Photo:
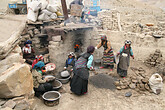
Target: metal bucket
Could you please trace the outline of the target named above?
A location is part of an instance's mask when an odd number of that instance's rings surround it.
[[[42,95],[43,101],[44,99],[44,104],[48,106],[52,106],[51,107],[59,104],[59,100],[61,96],[61,94],[59,92],[55,91],[49,91],[45,93]]]

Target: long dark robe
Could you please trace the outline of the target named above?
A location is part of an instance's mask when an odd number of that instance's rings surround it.
[[[71,91],[76,94],[78,95],[82,95],[88,91],[88,84],[89,72],[87,68],[82,66],[82,68],[78,68],[78,70],[75,66],[73,71],[74,73],[73,78],[72,78],[70,83]],[[86,54],[81,57],[85,58],[87,60],[89,58],[90,54]],[[79,67],[81,66],[76,65]],[[87,64],[87,61],[86,62]]]
[[[70,83],[71,89],[72,92],[78,95],[81,95],[87,92],[88,90],[88,79],[85,79],[80,76],[81,75],[74,74],[73,78],[72,78]],[[76,69],[77,73],[82,74],[80,73],[84,74],[84,72],[88,72],[88,70],[84,68],[82,68],[77,70]]]
[[[117,66],[117,73],[122,77],[126,77],[127,75],[127,71],[129,66],[130,60],[130,51],[131,47],[126,49],[124,47],[123,51],[120,53],[119,62]],[[127,57],[122,56],[123,52],[124,53],[128,55]]]

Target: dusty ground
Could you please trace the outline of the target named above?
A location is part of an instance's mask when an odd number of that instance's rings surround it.
[[[49,107],[45,106],[41,100],[37,98],[35,98],[36,109],[39,110],[67,110],[65,109],[72,110],[101,110],[99,109],[106,110],[163,110],[165,107],[165,98],[164,100],[165,94],[165,88],[160,95],[156,95],[152,93],[146,92],[140,92],[142,93],[137,92],[134,90],[128,89],[119,91],[119,90],[112,91],[108,89],[100,89],[95,87],[91,84],[89,82],[88,92],[89,93],[83,96],[77,96],[71,93],[70,90],[69,84],[63,85],[63,90],[64,88],[65,93],[62,93],[62,94],[59,105],[53,107]],[[131,67],[143,67],[147,72],[147,74],[152,74],[155,70],[144,66],[143,63],[139,62],[132,61],[130,68]],[[110,74],[119,78],[116,72],[115,71],[111,73],[107,72],[110,70],[104,69],[102,70],[97,70],[98,73],[106,73]],[[132,96],[128,98],[126,96],[125,98],[125,93],[130,91],[132,92]],[[134,74],[129,68],[129,71],[128,76],[130,76]],[[91,73],[91,75],[95,75],[93,74]]]
[[[35,98],[36,109],[39,110],[67,110],[65,109],[72,110],[122,110],[164,110],[165,106],[165,98],[164,100],[165,94],[165,89],[162,91],[160,95],[156,95],[148,92],[144,92],[140,93],[133,90],[128,89],[119,91],[117,90],[113,91],[105,89],[100,89],[95,87],[89,83],[88,94],[87,94],[83,96],[77,96],[73,94],[71,94],[69,84],[63,85],[63,88],[65,92],[63,93],[62,94],[59,105],[53,107],[49,107],[45,106],[41,100],[37,98]],[[15,29],[20,25],[22,21],[26,20],[26,16],[10,15],[1,15],[0,18],[0,42],[7,40]],[[145,67],[142,62],[140,62],[132,61],[130,67],[142,67],[146,70],[148,75],[150,75],[156,70]],[[110,6],[113,8],[112,3],[110,2],[115,1],[115,0],[109,1],[110,0],[106,0],[101,4],[107,8]],[[107,70],[103,69],[105,70],[97,70],[99,74],[100,73],[107,73],[112,75],[118,77],[116,70],[110,74]],[[122,2],[126,3],[125,0],[116,0],[116,8],[122,4],[121,2]],[[125,98],[125,93],[129,91],[131,91],[133,95],[129,98]],[[144,9],[143,5],[134,3],[136,4],[134,5],[138,5],[140,9]],[[130,7],[134,7],[130,1],[132,0],[127,0]],[[129,68],[129,71],[128,76],[130,76],[134,74]],[[111,5],[106,5],[106,3],[110,4]],[[145,8],[151,9],[146,6]],[[95,75],[93,74],[92,74],[90,75]]]
[[[0,42],[3,42],[10,38],[11,34],[15,31],[16,31],[16,29],[20,26],[22,22],[26,21],[26,16],[24,15],[0,15]]]
[[[136,1],[141,1],[148,4],[156,6],[160,8],[161,8],[165,9],[165,1],[163,0],[138,0]]]

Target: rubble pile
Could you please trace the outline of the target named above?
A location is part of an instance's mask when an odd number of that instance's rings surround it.
[[[115,8],[111,10],[104,10],[99,12],[98,15],[99,19],[102,21],[102,26],[104,30],[122,31],[126,32],[141,33],[145,33],[146,35],[150,35],[156,38],[163,38],[165,34],[164,27],[165,21],[164,23],[164,18],[165,14],[163,11],[157,10],[152,10],[154,11],[149,10],[145,9],[147,10],[142,9],[137,6],[131,7],[133,6],[128,6],[121,4],[124,6],[120,7],[120,6]],[[140,5],[139,7],[141,7]]]
[[[3,110],[14,110],[12,109],[17,110],[28,110],[35,109],[35,107],[33,101],[34,99],[26,97],[27,96],[19,96],[21,97],[16,97],[8,100],[6,99],[0,99],[0,109]]]
[[[122,80],[115,81],[116,88],[119,90],[126,89],[131,88],[129,89],[133,89],[137,91],[147,91],[152,92],[152,91],[149,86],[149,79],[147,75],[146,76],[145,71],[141,66],[139,69],[135,68],[131,68],[136,74],[137,75],[126,78],[120,79]]]
[[[162,54],[160,50],[158,49],[157,48],[153,54],[149,54],[151,55],[146,59],[145,63],[147,66],[154,67],[159,67],[157,66],[161,65],[162,59]]]

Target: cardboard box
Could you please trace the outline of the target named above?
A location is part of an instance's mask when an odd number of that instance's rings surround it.
[[[70,12],[72,16],[76,16],[80,17],[82,14],[82,5],[74,4],[72,4],[71,7],[71,11]]]

